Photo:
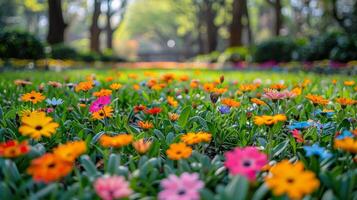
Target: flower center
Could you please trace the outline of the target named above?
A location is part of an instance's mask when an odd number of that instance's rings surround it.
[[[292,178],[288,178],[286,181],[291,184],[292,183],[294,182],[294,179]]]
[[[252,164],[250,160],[245,160],[244,162],[243,160],[243,165],[244,167],[248,167],[252,165],[250,164]]]
[[[54,168],[56,166],[55,163],[52,163],[48,165],[48,168]]]
[[[182,153],[179,149],[176,153],[177,154],[181,154]]]
[[[98,115],[103,116],[104,116],[104,113],[102,112]]]
[[[34,128],[38,131],[42,130],[43,127],[40,125],[39,125]]]
[[[178,195],[182,195],[186,194],[186,191],[184,189],[180,189],[177,193]]]
[[[34,100],[36,98],[33,96],[31,96],[30,99]]]

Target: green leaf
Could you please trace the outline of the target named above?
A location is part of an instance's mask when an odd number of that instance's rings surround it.
[[[87,173],[85,174],[88,176],[93,179],[99,174],[95,165],[90,159],[91,158],[87,155],[83,155],[85,156],[81,156],[80,160],[82,165]]]
[[[191,112],[191,108],[192,107],[189,106],[185,107],[182,111],[178,120],[178,124],[182,127],[184,128],[188,121],[189,116]]]
[[[32,195],[31,195],[29,199],[32,200],[36,200],[46,196],[46,195],[54,193],[54,190],[57,189],[57,183],[53,183],[55,184],[51,184],[47,186],[41,190],[36,193]]]
[[[258,189],[257,189],[252,198],[252,200],[260,200],[264,199],[264,198],[269,191],[269,189],[266,184],[261,185]]]
[[[107,169],[106,170],[108,173],[113,175],[117,173],[118,166],[120,165],[120,160],[119,155],[114,154],[110,154],[107,165]]]
[[[239,200],[245,200],[247,196],[249,187],[249,183],[247,179],[244,177],[237,175],[238,176],[234,176],[232,180],[229,182],[224,191],[224,195],[225,199],[230,200],[230,199]]]

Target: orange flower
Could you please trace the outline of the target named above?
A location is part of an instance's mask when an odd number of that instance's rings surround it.
[[[205,142],[209,143],[211,141],[212,137],[212,135],[208,133],[204,132],[193,133],[191,132],[189,133],[187,133],[181,136],[181,141],[187,144],[188,145],[199,144],[197,143]]]
[[[135,113],[146,110],[146,106],[142,105],[137,105],[139,106],[134,106],[134,111]]]
[[[63,160],[70,162],[74,162],[76,158],[77,158],[82,154],[86,152],[86,143],[83,141],[75,141],[71,142],[67,142],[66,144],[62,144],[55,148],[53,151],[54,154]]]
[[[16,140],[11,140],[4,143],[0,143],[0,156],[2,157],[9,158],[13,158],[18,157],[22,155],[27,154],[30,150],[30,146],[29,146],[27,141],[24,141],[20,143]]]
[[[222,94],[228,91],[228,89],[226,88],[215,88],[211,91],[218,94]]]
[[[42,156],[31,161],[31,164],[27,170],[27,171],[31,176],[32,174],[33,179],[38,182],[43,182],[47,183],[58,180],[70,173],[73,167],[73,162],[68,162],[63,160],[54,154],[50,153],[47,153]]]
[[[92,118],[98,120],[105,119],[103,118],[108,118],[112,117],[112,114],[113,110],[111,106],[104,106],[102,109],[96,112],[92,113]]]
[[[129,134],[121,134],[114,136],[102,135],[99,140],[99,143],[104,147],[113,147],[118,148],[129,145],[132,141],[133,140],[133,136]]]
[[[188,146],[184,143],[173,143],[175,144],[171,144],[169,148],[166,152],[167,155],[169,159],[174,160],[178,160],[188,158],[191,156],[192,152],[192,148]]]
[[[187,75],[181,75],[179,79],[181,80],[179,81],[183,81],[183,82],[188,80],[189,78],[189,76]]]
[[[100,89],[102,90],[93,93],[93,96],[97,97],[108,96],[112,95],[112,90],[106,89]]]
[[[168,83],[174,80],[175,79],[175,75],[171,73],[165,73],[167,74],[163,74],[161,77],[161,78],[163,81]]]
[[[87,81],[83,82],[77,83],[79,84],[75,87],[75,91],[77,92],[82,91],[86,91],[84,92],[88,91],[93,88],[93,82],[91,81]]]
[[[330,82],[332,82],[332,84],[336,85],[337,81],[338,80],[334,79]]]
[[[254,118],[254,123],[259,126],[264,125],[272,125],[277,123],[281,121],[285,121],[287,120],[286,116],[282,114],[277,114],[279,115],[269,116],[268,115],[256,116]]]
[[[242,92],[254,91],[255,90],[259,87],[259,84],[242,84],[241,86],[240,84],[239,90]]]
[[[122,85],[118,83],[114,83],[110,85],[110,88],[113,90],[118,90],[123,87],[122,86]]]
[[[347,86],[353,86],[355,83],[356,82],[352,80],[350,81],[344,81],[344,85]]]
[[[138,84],[134,84],[133,87],[133,89],[137,91],[140,90],[140,85]]]
[[[154,127],[152,123],[148,121],[140,121],[137,123],[139,127],[145,130],[146,130],[150,129]]]
[[[105,80],[107,82],[111,82],[113,79],[113,77],[109,76],[110,77],[106,77]]]
[[[190,83],[190,87],[193,88],[193,89],[198,87],[199,85],[199,81],[197,80],[192,80]]]
[[[138,140],[132,143],[132,145],[139,154],[145,154],[150,148],[152,144],[152,142],[144,139],[139,139],[141,140]]]
[[[304,96],[308,99],[315,105],[327,105],[329,102],[329,100],[325,99],[321,96],[317,95],[307,94],[309,95]]]
[[[273,84],[269,87],[272,89],[281,90],[286,88],[288,87],[283,84]]]
[[[236,101],[233,99],[227,98],[225,98],[221,100],[222,104],[230,107],[238,107],[240,106],[240,102]]]
[[[29,92],[31,93],[27,93],[23,95],[22,94],[21,100],[25,102],[32,102],[34,104],[38,104],[36,103],[41,102],[47,97],[43,96],[41,93],[34,91]]]
[[[179,119],[180,115],[179,115],[175,113],[168,113],[170,121],[175,121]]]
[[[356,104],[357,101],[349,98],[337,98],[336,101],[338,103],[343,107],[346,107],[348,105],[352,105]]]
[[[172,97],[171,96],[167,96],[167,100],[168,104],[172,106],[173,107],[177,107],[178,106],[178,102]]]
[[[265,105],[267,104],[263,101],[257,98],[253,98],[252,97],[251,102],[256,104],[259,105]]]
[[[127,75],[129,79],[137,79],[138,77],[138,75],[136,74],[129,74]]]
[[[203,85],[203,89],[207,92],[211,92],[215,87],[213,83],[206,83]]]
[[[297,96],[301,94],[302,93],[302,89],[299,87],[297,87],[292,90],[290,91]]]
[[[354,140],[356,139],[349,137],[347,137],[343,139],[335,139],[334,142],[334,148],[339,149],[341,149],[348,152],[356,154],[357,152],[357,140]]]

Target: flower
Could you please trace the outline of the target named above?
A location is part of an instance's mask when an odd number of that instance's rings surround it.
[[[90,112],[92,113],[100,111],[105,106],[109,104],[110,104],[111,99],[110,96],[102,96],[98,98],[91,104],[91,105],[89,109]]]
[[[349,98],[337,98],[336,101],[338,103],[344,108],[345,107],[348,105],[353,105],[357,103],[357,101]]]
[[[83,91],[85,92],[88,91],[93,88],[94,82],[92,81],[84,81],[86,82],[82,82],[78,83],[76,87],[75,86],[75,90],[76,92]]]
[[[31,93],[27,93],[21,96],[21,100],[25,102],[30,102],[34,104],[38,104],[36,103],[41,102],[47,97],[43,96],[41,93],[34,91],[29,92]]]
[[[306,153],[306,156],[308,157],[315,156],[313,155],[320,157],[318,158],[325,160],[323,159],[327,159],[331,157],[332,155],[332,154],[327,152],[325,148],[321,147],[316,143],[311,146],[303,146],[304,149]]]
[[[57,106],[63,104],[63,100],[61,99],[51,98],[53,99],[46,99],[46,103],[51,106]]]
[[[93,96],[97,97],[108,96],[112,95],[112,90],[106,89],[100,89],[102,90],[93,93]]]
[[[184,143],[180,142],[182,143],[177,143],[171,144],[169,148],[166,152],[167,155],[169,159],[174,160],[179,160],[181,159],[190,157],[192,153],[192,148],[188,146]]]
[[[329,100],[325,99],[321,96],[317,95],[307,94],[309,95],[304,96],[308,99],[315,105],[327,105],[329,102]]]
[[[283,95],[284,93],[285,98],[292,99],[290,98],[295,98],[297,96],[295,92],[286,90],[282,91]]]
[[[267,105],[265,102],[257,98],[253,98],[250,100],[253,104],[254,103],[258,105]]]
[[[46,153],[40,157],[35,159],[31,161],[31,164],[27,170],[27,171],[31,176],[32,174],[33,179],[38,182],[43,182],[47,183],[58,180],[70,173],[73,167],[73,162],[68,162],[61,159],[57,156],[54,154],[50,153]]]
[[[269,87],[272,89],[279,90],[286,89],[284,88],[288,87],[283,84],[273,84]]]
[[[138,84],[134,84],[133,87],[133,89],[137,91],[140,90],[140,85]]]
[[[270,116],[266,115],[260,116],[255,116],[254,119],[254,123],[259,126],[262,125],[270,125],[275,124],[281,121],[286,121],[287,119],[285,115],[281,114],[276,114],[278,115]]]
[[[291,131],[291,132],[293,136],[296,140],[298,143],[303,143],[304,141],[304,139],[302,135],[299,131],[300,130],[295,129]]]
[[[132,141],[133,140],[133,136],[129,134],[121,134],[114,136],[109,136],[105,134],[100,137],[99,142],[103,147],[113,147],[118,148],[129,145]]]
[[[301,94],[302,93],[302,89],[299,87],[296,87],[290,91],[296,95],[294,96],[297,96]]]
[[[350,131],[346,130],[344,130],[341,135],[340,133],[336,138],[337,139],[343,139],[347,137],[353,137],[354,136]]]
[[[27,141],[19,142],[16,140],[10,140],[3,143],[0,143],[0,156],[2,157],[9,158],[13,158],[18,157],[22,155],[27,154],[30,150],[30,146],[29,146]]]
[[[59,125],[58,123],[54,122],[52,122],[52,118],[47,116],[44,112],[30,112],[32,113],[28,116],[24,116],[20,119],[22,124],[19,128],[19,132],[23,135],[25,136],[29,136],[34,139],[38,139],[42,137],[42,136],[49,137],[56,132],[56,130]]]
[[[202,142],[206,142],[209,143],[211,141],[212,137],[212,135],[208,133],[202,132],[194,133],[190,132],[181,136],[181,141],[187,144],[188,145],[197,144]]]
[[[259,86],[261,84],[241,84],[239,88],[239,90],[243,92],[247,92],[256,90]]]
[[[203,85],[203,89],[207,92],[211,92],[215,87],[213,83],[206,83]]]
[[[228,106],[220,106],[218,109],[221,114],[226,114],[230,113],[230,107]]]
[[[289,126],[287,127],[291,130],[296,129],[305,129],[311,127],[313,124],[311,122],[305,121],[301,121],[303,122],[295,122],[293,123]]]
[[[152,115],[156,115],[160,113],[161,112],[161,108],[157,107],[153,107],[153,108],[145,110],[145,113]]]
[[[146,130],[150,129],[154,127],[152,123],[148,121],[139,121],[137,124],[139,127],[145,130]]]
[[[105,119],[103,118],[108,118],[112,117],[112,114],[113,110],[111,106],[104,106],[102,109],[96,112],[93,112],[92,114],[92,118],[98,120]]]
[[[134,111],[135,113],[146,110],[146,106],[142,105],[136,105],[138,106],[134,106]]]
[[[62,84],[58,82],[52,81],[48,81],[48,83],[46,83],[54,88],[58,88],[62,87]]]
[[[110,200],[128,197],[130,195],[134,192],[130,189],[129,184],[125,179],[124,177],[115,175],[113,176],[106,176],[98,178],[94,183],[94,188],[98,196],[104,200]]]
[[[53,153],[57,156],[63,160],[70,162],[74,162],[77,157],[86,152],[86,143],[83,141],[71,141],[73,142],[68,142],[65,144],[60,145],[53,150]]]
[[[352,80],[350,81],[344,81],[344,85],[347,86],[353,86],[355,83],[356,82]]]
[[[237,147],[231,151],[226,152],[225,154],[226,162],[225,160],[225,165],[229,170],[232,175],[241,175],[247,178],[248,180],[253,181],[256,179],[256,174],[267,164],[268,160],[266,154],[260,152],[256,147],[251,146],[242,148]]]
[[[238,107],[240,106],[240,102],[236,101],[233,99],[227,98],[225,98],[221,100],[222,104],[230,107]]]
[[[165,179],[162,180],[160,184],[163,189],[158,195],[158,199],[161,200],[199,200],[200,198],[199,190],[203,188],[205,186],[204,185],[203,181],[199,180],[199,177],[197,173],[194,173],[190,174],[186,172],[180,175],[182,176],[177,176],[173,174],[169,175],[169,177]]]
[[[122,85],[118,83],[112,83],[109,87],[113,90],[118,90],[123,87],[122,86]]]
[[[169,112],[168,114],[170,121],[175,121],[179,119],[180,115],[175,113],[171,113]]]
[[[137,152],[141,154],[143,154],[147,152],[150,148],[152,144],[152,142],[148,140],[144,139],[140,139],[138,140],[133,142],[132,145]]]
[[[172,106],[173,107],[177,107],[178,106],[178,102],[172,97],[171,96],[167,96],[167,100],[168,104]]]
[[[339,149],[352,153],[356,154],[357,152],[357,140],[351,137],[346,137],[342,139],[335,139],[334,142],[334,148]]]
[[[14,82],[14,84],[19,86],[23,86],[23,87],[27,85],[32,85],[32,82],[26,80],[16,79]]]
[[[269,89],[264,89],[264,92],[263,97],[271,100],[275,100],[273,101],[278,100],[285,99],[286,97],[284,92],[280,92],[274,89],[271,89],[267,88]]]
[[[274,195],[279,196],[284,195],[282,194],[287,194],[289,198],[294,199],[302,199],[302,197],[315,191],[319,187],[320,183],[313,172],[305,170],[303,163],[299,161],[293,164],[286,160],[284,160],[271,167],[270,173],[265,180],[267,185],[272,191]]]

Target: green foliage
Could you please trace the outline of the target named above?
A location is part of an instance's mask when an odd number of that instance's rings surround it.
[[[223,62],[236,62],[250,60],[251,56],[250,55],[250,51],[248,47],[232,47],[227,49],[219,56],[218,61],[218,62],[222,63]]]
[[[77,51],[73,48],[67,45],[63,44],[58,44],[51,47],[51,53],[50,57],[54,59],[68,59],[77,60],[79,57],[79,55]]]
[[[43,58],[45,57],[43,44],[35,37],[31,34],[23,31],[15,30],[6,30],[4,31],[0,31],[0,58],[8,58],[31,59],[38,59]]]
[[[346,62],[346,61],[357,60],[357,35],[342,35],[337,38],[337,42],[336,46],[332,49],[329,56],[331,60]]]
[[[296,49],[297,45],[293,39],[285,37],[277,37],[257,44],[255,51],[253,55],[254,59],[254,61],[259,62],[275,61],[276,62],[287,62],[292,60],[292,57],[293,53]]]

